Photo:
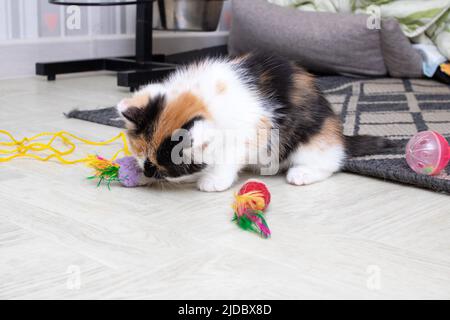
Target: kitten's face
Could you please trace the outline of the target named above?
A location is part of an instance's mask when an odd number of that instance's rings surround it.
[[[194,95],[188,92],[169,100],[165,95],[159,94],[152,97],[148,94],[139,94],[129,99],[122,100],[117,106],[126,123],[128,138],[131,149],[144,171],[145,176],[159,180],[180,181],[194,175],[202,170],[206,165],[183,161],[186,150],[191,150],[194,142],[192,128],[209,116],[202,101]]]

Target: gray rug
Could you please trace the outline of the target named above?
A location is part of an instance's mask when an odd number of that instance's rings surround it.
[[[346,135],[366,134],[383,136],[393,139],[398,140],[401,145],[405,145],[410,137],[418,131],[429,130],[434,130],[445,136],[448,140],[450,136],[450,87],[430,80],[374,79],[359,79],[335,76],[318,78],[320,85],[335,109],[341,116],[344,126],[344,131]],[[416,174],[407,165],[403,154],[404,147],[390,153],[349,159],[346,164],[344,170],[350,172],[413,185],[441,192],[450,193],[450,166],[438,176],[433,177]],[[101,109],[81,111],[77,110],[71,112],[66,116],[116,127],[123,128],[124,124],[113,107]]]

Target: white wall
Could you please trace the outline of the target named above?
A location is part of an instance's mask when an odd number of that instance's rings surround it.
[[[122,34],[132,34],[134,30],[135,13],[136,9],[133,5],[128,6],[98,7],[80,7],[81,13],[81,22],[80,29],[72,30],[66,26],[66,20],[68,7],[49,4],[47,0],[0,0],[0,41],[19,39],[31,39],[44,38],[67,37],[86,35]]]
[[[0,0],[0,59],[3,63],[0,69],[0,78],[33,75],[35,62],[46,61],[78,59],[108,56],[132,55],[134,51],[134,39],[136,7],[134,5],[105,7],[79,7],[81,11],[80,27],[74,29],[67,25],[67,19],[70,15],[68,6],[50,5],[47,0]],[[189,50],[223,44],[227,42],[227,31],[219,31],[210,33],[198,32],[168,32],[156,31],[154,38],[154,53],[170,53]],[[226,30],[229,26],[229,3],[226,3],[222,21],[219,30]]]

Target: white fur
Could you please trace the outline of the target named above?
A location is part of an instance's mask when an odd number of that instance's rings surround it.
[[[242,82],[242,73],[238,71],[239,66],[228,61],[210,59],[177,71],[161,84],[150,84],[135,94],[148,94],[152,97],[158,94],[165,94],[168,103],[179,95],[188,91],[201,98],[207,107],[209,112],[212,117],[211,121],[197,121],[190,131],[193,141],[192,151],[205,149],[207,168],[196,174],[177,178],[166,178],[173,182],[186,182],[197,181],[198,188],[203,191],[222,191],[228,189],[236,179],[240,170],[250,164],[245,161],[249,148],[256,148],[257,144],[255,140],[258,125],[263,118],[272,121],[275,116],[268,113],[262,104],[257,92]],[[326,178],[339,169],[345,156],[344,148],[338,146],[319,150],[307,146],[299,147],[286,163],[289,168],[287,175],[287,182],[298,185],[309,184]],[[243,142],[239,148],[230,148],[219,139],[216,132],[226,132],[233,134]],[[226,156],[219,164],[214,157],[219,150]],[[122,102],[118,106],[119,111],[124,111],[127,107],[126,103]],[[224,85],[224,91],[217,90],[219,83]]]
[[[287,172],[287,181],[292,184],[297,185],[305,185],[321,181],[329,177],[334,173],[340,170],[346,156],[345,151],[343,146],[335,145],[324,145],[320,147],[316,145],[312,146],[307,145],[301,146],[291,156],[289,160],[289,168]]]
[[[207,144],[206,158],[220,151],[226,156],[222,163],[213,163],[214,158],[207,161],[208,167],[199,175],[197,184],[199,189],[203,191],[222,191],[228,189],[236,179],[239,171],[245,166],[244,159],[245,149],[228,151],[221,141],[217,136],[212,136],[206,131],[234,133],[241,139],[247,137],[249,141],[254,137],[255,129],[262,116],[270,118],[260,102],[257,94],[245,86],[234,68],[229,62],[218,60],[206,60],[175,73],[161,85],[149,85],[140,92],[150,92],[152,96],[157,92],[166,94],[168,102],[187,91],[201,97],[213,119],[213,123],[206,122],[201,125],[197,124],[190,130],[193,138],[194,148]],[[183,177],[169,180],[177,182],[191,181],[194,177]],[[222,93],[218,93],[217,87],[220,82],[226,86]]]

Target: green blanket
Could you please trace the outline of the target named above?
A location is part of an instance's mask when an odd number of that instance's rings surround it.
[[[269,2],[280,5],[294,7],[306,11],[320,11],[350,13],[364,13],[383,18],[394,18],[399,22],[404,33],[408,37],[415,43],[434,44],[443,55],[450,59],[450,0],[344,0],[268,0]]]

